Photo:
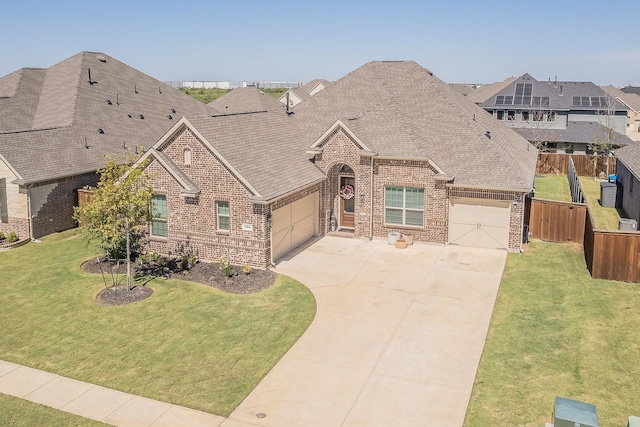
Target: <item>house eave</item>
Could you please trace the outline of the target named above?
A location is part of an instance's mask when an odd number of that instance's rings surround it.
[[[328,179],[326,176],[322,178],[314,181],[305,185],[281,194],[270,198],[266,198],[256,197],[255,196],[249,197],[249,201],[254,204],[261,205],[267,205],[276,202],[297,192],[302,191]]]

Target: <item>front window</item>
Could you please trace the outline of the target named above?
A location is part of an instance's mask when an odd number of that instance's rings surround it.
[[[546,120],[547,122],[554,123],[556,120],[556,113],[553,111],[548,111],[546,114]]]
[[[504,120],[505,115],[505,111],[503,110],[495,110],[495,116],[497,120]]]
[[[217,217],[217,226],[218,230],[225,231],[230,231],[230,210],[228,201],[216,201]]]
[[[529,111],[522,111],[521,115],[523,123],[524,122],[529,122],[530,120],[529,115]]]
[[[516,113],[514,110],[508,110],[507,115],[507,120],[512,121],[516,120],[515,119]]]
[[[151,201],[152,220],[151,229],[151,235],[161,237],[167,237],[167,212],[166,195],[153,195]]]
[[[423,226],[424,200],[424,188],[390,186],[385,188],[385,223],[412,226]]]

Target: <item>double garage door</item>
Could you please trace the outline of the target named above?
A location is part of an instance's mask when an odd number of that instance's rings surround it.
[[[493,200],[460,198],[452,197],[450,201],[449,218],[449,243],[475,247],[490,248],[501,248],[508,249],[509,243],[510,213],[510,202]]]
[[[272,253],[272,260],[276,260],[317,234],[318,220],[318,192],[316,192],[272,212],[272,233],[271,237]]]

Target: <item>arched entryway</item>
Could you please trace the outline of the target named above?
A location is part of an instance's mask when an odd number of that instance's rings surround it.
[[[329,175],[329,190],[332,202],[331,207],[333,218],[335,218],[335,231],[340,231],[355,232],[356,222],[357,189],[355,173],[352,167],[347,164],[336,164],[330,168]]]

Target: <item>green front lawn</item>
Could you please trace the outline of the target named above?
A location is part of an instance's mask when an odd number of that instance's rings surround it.
[[[523,254],[509,254],[465,421],[465,426],[540,426],[550,421],[555,395],[596,404],[601,427],[626,425],[628,416],[640,414],[638,399],[640,391],[640,288],[638,284],[591,279],[585,263],[581,246],[533,241]]]
[[[11,396],[0,393],[0,426],[23,427],[43,426],[52,427],[92,427],[109,426],[106,424],[85,418],[49,407]]]
[[[589,206],[590,211],[594,220],[595,226],[596,229],[609,230],[617,230],[619,225],[620,213],[617,208],[612,208],[602,207],[599,202],[600,196],[600,183],[601,182],[589,177],[579,177],[580,183]]]
[[[565,202],[571,202],[572,200],[567,176],[561,175],[536,175],[534,183],[535,191],[535,198]]]
[[[96,255],[75,229],[43,238],[40,244],[33,243],[0,254],[0,358],[9,361],[127,392],[216,414],[226,416],[241,402],[307,328],[315,314],[315,299],[305,286],[287,277],[281,277],[273,287],[259,293],[247,295],[230,295],[204,285],[176,280],[155,279],[149,284],[155,291],[151,298],[129,305],[113,307],[101,306],[95,302],[96,295],[104,286],[101,276],[80,272],[81,261]]]

